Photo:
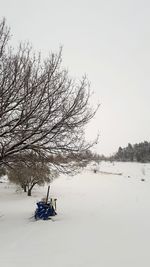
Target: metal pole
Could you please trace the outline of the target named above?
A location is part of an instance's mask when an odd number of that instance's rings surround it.
[[[48,203],[48,199],[49,195],[50,185],[48,187],[46,200],[46,205]]]
[[[54,204],[55,208],[54,206],[56,212],[56,203],[57,199],[54,199]]]

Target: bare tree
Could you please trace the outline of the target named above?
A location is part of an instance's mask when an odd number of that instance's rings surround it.
[[[67,71],[61,67],[62,61],[61,49],[58,53],[52,53],[43,61],[39,55],[35,55],[31,47],[27,44],[20,44],[16,53],[8,47],[9,31],[3,19],[0,25],[0,49],[1,53],[0,60],[0,164],[9,164],[16,157],[20,157],[20,154],[24,154],[32,152],[41,153],[46,157],[59,154],[67,156],[71,153],[77,154],[88,149],[94,142],[90,144],[86,142],[84,135],[85,126],[95,114],[97,107],[94,111],[90,107],[90,84],[85,76],[78,82],[72,80],[69,76]]]
[[[25,193],[26,191],[28,196],[31,196],[32,189],[33,189],[35,185],[44,185],[45,183],[49,183],[55,178],[58,176],[58,172],[56,170],[52,170],[49,165],[48,162],[46,162],[44,158],[35,153],[30,152],[32,153],[25,155],[23,155],[21,159],[13,163],[11,167],[7,170],[8,177],[10,181],[17,184],[21,186]]]

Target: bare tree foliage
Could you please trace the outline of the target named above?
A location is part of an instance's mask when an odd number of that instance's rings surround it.
[[[37,153],[42,153],[46,158],[51,155],[65,155],[66,158],[70,153],[77,154],[88,149],[95,143],[90,144],[85,141],[84,132],[85,126],[95,114],[97,108],[92,110],[89,103],[90,97],[90,84],[85,76],[78,83],[70,78],[67,71],[62,68],[62,59],[61,50],[57,53],[52,53],[45,60],[41,60],[40,55],[35,55],[32,48],[27,44],[21,44],[16,52],[8,48],[9,30],[6,26],[4,19],[0,24],[0,164],[10,164],[16,157],[20,157],[20,155],[29,153],[33,151]]]
[[[4,18],[0,24],[0,58],[1,58],[3,54],[4,56],[5,49],[8,41],[10,37],[10,31],[6,24],[6,22]]]

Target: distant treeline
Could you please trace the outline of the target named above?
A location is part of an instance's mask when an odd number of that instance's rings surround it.
[[[140,143],[132,145],[129,143],[127,147],[124,148],[120,147],[119,147],[118,151],[114,155],[109,158],[109,160],[116,161],[127,161],[144,162],[142,163],[150,162],[150,142],[145,141]]]

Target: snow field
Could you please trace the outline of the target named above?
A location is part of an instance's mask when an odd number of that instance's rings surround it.
[[[43,188],[36,188],[32,197],[27,197],[24,193],[16,192],[15,187],[6,183],[0,183],[0,266],[5,267],[50,267],[142,267],[150,267],[149,249],[150,237],[149,229],[150,225],[150,164],[126,163],[106,163],[104,162],[99,164],[99,170],[103,172],[118,173],[122,172],[122,175],[102,174],[98,172],[95,174],[92,170],[93,167],[89,166],[86,171],[74,177],[66,177],[62,176],[53,182],[50,189],[51,197],[57,197],[57,209],[58,215],[47,221],[33,221],[32,216],[36,207],[36,202],[46,194],[47,187]],[[144,176],[145,182],[140,181]]]

